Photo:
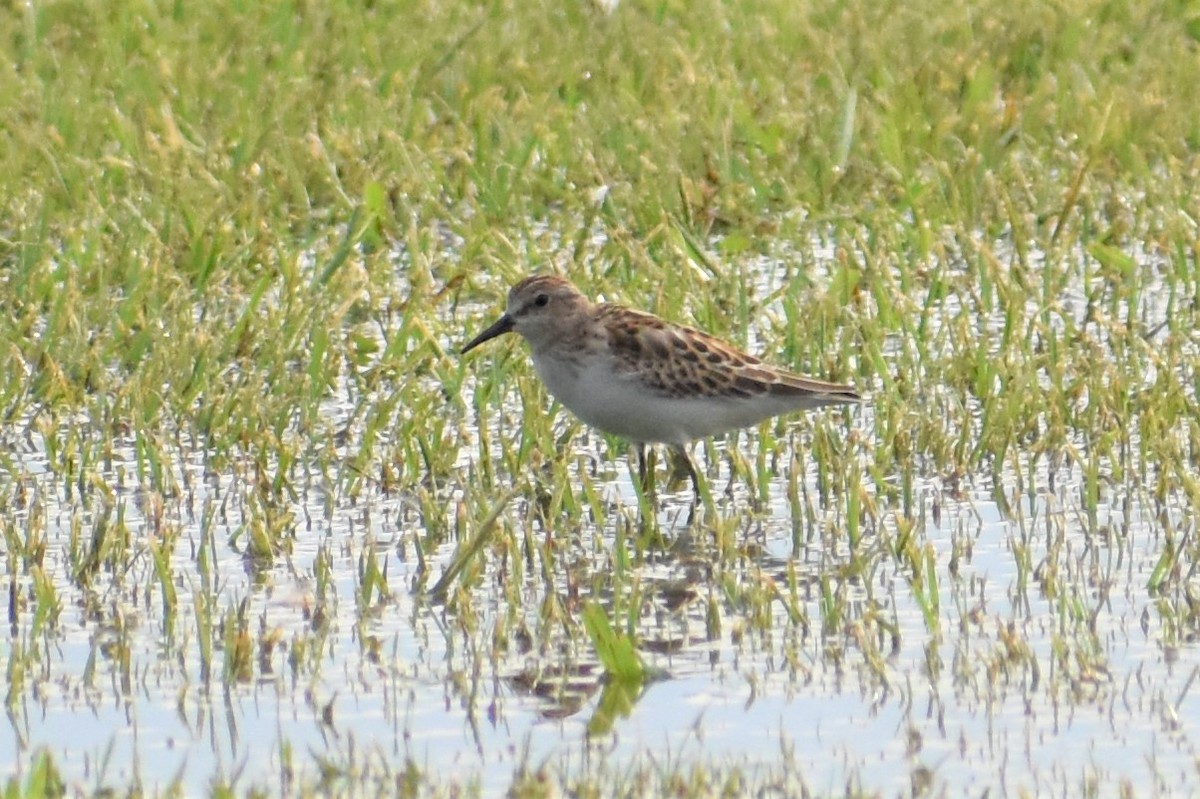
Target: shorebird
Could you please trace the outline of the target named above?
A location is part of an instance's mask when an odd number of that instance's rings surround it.
[[[828,405],[859,402],[862,398],[852,386],[828,382],[775,368],[702,331],[666,321],[654,315],[613,304],[594,304],[565,278],[538,273],[519,282],[509,290],[506,313],[462,348],[463,355],[483,343],[513,331],[528,342],[535,368],[551,395],[589,425],[632,441],[638,446],[640,478],[646,486],[645,444],[666,443],[679,454],[690,476],[696,496],[700,497],[699,476],[686,447],[690,442],[753,424],[780,414]]]

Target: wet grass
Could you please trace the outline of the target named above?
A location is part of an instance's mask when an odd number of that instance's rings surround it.
[[[1194,759],[1200,422],[1196,407],[1200,280],[1197,268],[1200,17],[1186,4],[874,4],[859,2],[623,3],[609,14],[593,3],[159,5],[79,1],[0,8],[0,141],[0,576],[6,588],[7,795],[86,793],[554,793],[956,793],[979,784],[946,761],[952,755],[996,777],[982,787],[1038,793],[1188,792]],[[585,290],[702,327],[782,364],[861,387],[869,405],[771,422],[695,448],[707,484],[698,524],[686,527],[682,484],[659,453],[657,502],[638,491],[627,443],[589,431],[551,402],[515,342],[460,358],[457,347],[497,312],[512,281],[542,267],[567,271]],[[849,714],[894,720],[867,756],[837,737],[799,740],[787,724],[752,758],[681,708],[657,707],[658,672],[755,706],[873,696]],[[192,762],[149,774],[136,765],[157,732],[64,748],[58,736],[84,716],[127,722],[165,708]],[[475,752],[509,751],[503,766],[449,779],[423,742],[449,729]],[[657,752],[638,707],[680,720],[670,754],[634,757],[602,743],[631,738]],[[561,750],[495,736],[532,718],[563,724]],[[1057,765],[1002,731],[1024,712],[1041,743],[1074,753]],[[1085,755],[1116,729],[1137,764]],[[1061,730],[1059,712],[1109,726]],[[251,709],[270,702],[264,738]]]

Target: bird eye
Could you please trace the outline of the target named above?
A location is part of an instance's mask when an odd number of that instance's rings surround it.
[[[538,307],[543,307],[547,305],[549,301],[549,296],[546,294],[539,294],[535,299],[534,304]]]

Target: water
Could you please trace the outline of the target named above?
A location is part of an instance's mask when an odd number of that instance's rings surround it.
[[[367,480],[349,497],[345,472],[326,473],[317,461],[292,469],[276,509],[256,506],[254,458],[221,460],[181,435],[170,475],[179,493],[163,497],[141,489],[134,441],[113,442],[113,460],[97,470],[108,490],[67,485],[51,468],[46,441],[36,430],[10,446],[14,463],[4,485],[16,539],[44,530],[44,569],[62,609],[51,634],[34,633],[34,579],[8,547],[5,571],[18,608],[0,656],[30,664],[0,732],[3,777],[24,774],[33,753],[45,747],[68,779],[85,786],[139,785],[152,792],[178,781],[191,794],[219,781],[284,791],[318,775],[316,760],[400,771],[409,762],[437,780],[476,781],[486,794],[499,794],[528,766],[571,776],[653,765],[732,764],[766,776],[782,769],[816,793],[842,793],[849,786],[893,796],[925,791],[977,795],[1116,793],[1124,784],[1148,792],[1190,794],[1196,771],[1197,659],[1192,626],[1145,588],[1163,550],[1164,521],[1187,531],[1192,512],[1181,496],[1156,507],[1129,468],[1125,482],[1104,486],[1094,524],[1083,506],[1083,477],[1020,452],[997,486],[928,474],[916,487],[915,539],[930,552],[940,598],[935,622],[926,618],[903,562],[885,551],[903,522],[901,510],[883,504],[861,544],[871,565],[865,576],[849,573],[844,498],[821,501],[810,457],[801,480],[820,527],[794,531],[786,461],[771,480],[763,514],[740,483],[716,510],[737,527],[737,554],[719,563],[708,528],[686,529],[686,494],[666,497],[656,516],[667,533],[627,578],[641,593],[634,620],[644,659],[666,676],[645,685],[626,712],[600,724],[606,693],[598,663],[576,621],[582,601],[617,568],[616,542],[637,525],[636,496],[622,452],[584,431],[573,440],[572,487],[587,473],[605,499],[606,518],[547,533],[536,520],[531,496],[516,495],[501,517],[528,536],[515,552],[484,548],[485,575],[468,597],[442,604],[423,593],[450,563],[458,542],[448,537],[423,566],[415,551],[428,530],[418,499]],[[80,588],[70,550],[103,518],[128,530],[128,550]],[[291,550],[263,562],[247,557],[248,526],[291,512]],[[255,656],[249,680],[221,679],[229,634],[221,619],[249,635]],[[389,600],[362,609],[356,599],[365,558],[374,550],[386,570]],[[178,602],[173,620],[165,619],[150,543],[168,548]],[[715,448],[713,487],[728,483],[728,445],[752,460],[759,438],[751,431]],[[205,679],[196,604],[207,596],[215,630],[211,679]],[[872,409],[868,404],[842,423],[817,413],[810,424],[831,426],[837,436],[869,435]],[[479,498],[453,481],[434,494],[448,519]],[[324,403],[332,430],[346,426],[356,406],[345,390]],[[547,575],[530,547],[552,537],[555,560]],[[468,440],[456,456],[461,481],[480,454]],[[801,420],[789,426],[794,443],[804,447],[813,427]],[[521,418],[514,406],[489,438],[495,442]],[[832,624],[821,594],[833,591],[841,608]],[[59,431],[86,426],[85,418],[61,421]],[[197,567],[200,550],[207,551],[208,576]]]

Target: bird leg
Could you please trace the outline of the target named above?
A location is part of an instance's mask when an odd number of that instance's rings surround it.
[[[638,464],[639,482],[644,496],[648,497],[651,490],[650,484],[648,480],[648,471],[646,445],[639,441],[636,445]]]
[[[672,444],[671,447],[683,464],[691,480],[694,493],[694,501],[699,502],[702,498],[699,474],[685,446],[678,444]]]

